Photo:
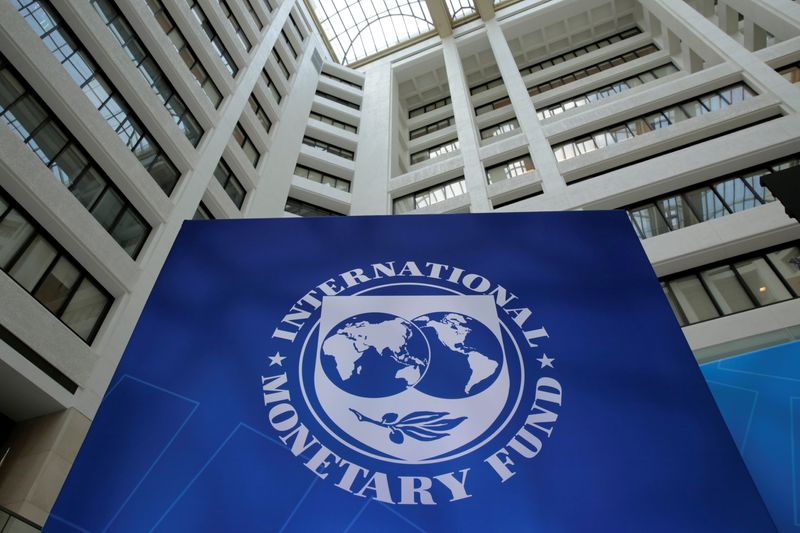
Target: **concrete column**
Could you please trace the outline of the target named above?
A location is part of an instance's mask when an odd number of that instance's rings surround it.
[[[0,466],[0,505],[40,525],[44,522],[64,482],[80,446],[89,428],[90,420],[74,409],[70,408],[60,412],[31,419],[15,426],[7,442],[7,452],[5,446],[0,451],[5,456]]]
[[[734,64],[744,72],[746,82],[760,93],[772,93],[784,102],[784,106],[795,112],[800,111],[800,93],[797,88],[749,51],[740,46],[735,40],[684,2],[676,2],[669,0],[641,0],[643,6],[654,14],[686,43],[692,35],[725,61]]]
[[[734,36],[738,34],[739,28],[738,13],[732,8],[723,2],[719,2],[717,6],[717,13],[719,26],[723,32],[730,36]]]
[[[457,46],[453,36],[442,38],[442,46],[456,127],[460,150],[464,163],[464,174],[471,205],[471,212],[486,212],[492,209],[488,196],[486,175],[480,158],[478,130],[475,120],[474,110],[471,103],[469,90]]]
[[[545,193],[565,188],[566,184],[558,169],[558,165],[550,144],[545,135],[536,111],[504,35],[496,19],[486,20],[485,25],[489,42],[509,96],[516,116],[527,141],[534,164],[542,181],[542,186]]]
[[[351,190],[351,215],[374,215],[390,213],[388,188],[392,173],[392,158],[393,134],[397,129],[395,109],[398,97],[391,62],[384,61],[367,70],[365,77],[358,148],[355,164],[354,180]]]

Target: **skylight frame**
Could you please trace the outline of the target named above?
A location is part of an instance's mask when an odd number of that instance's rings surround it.
[[[312,0],[311,8],[334,56],[344,65],[356,63],[417,39],[421,36],[429,34],[436,30],[425,0],[359,0],[354,2],[345,0]]]
[[[467,18],[477,14],[477,10],[474,1],[470,0],[445,0],[445,2],[451,21],[455,22],[465,18]]]

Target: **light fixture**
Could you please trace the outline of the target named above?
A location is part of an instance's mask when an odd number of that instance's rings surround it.
[[[762,286],[762,287],[759,288],[759,292],[762,293],[766,292],[767,290],[767,288]]]

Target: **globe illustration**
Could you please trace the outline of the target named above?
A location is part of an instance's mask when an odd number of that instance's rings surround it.
[[[497,338],[487,326],[472,317],[460,313],[446,312],[436,312],[415,318],[413,321],[424,333],[429,343],[431,351],[430,363],[424,378],[416,385],[416,389],[432,396],[455,399],[473,396],[487,389],[497,378],[503,363],[501,346]]]
[[[426,372],[430,361],[429,347],[423,334],[413,323],[392,314],[375,312],[356,315],[341,322],[329,331],[322,344],[320,361],[322,368],[328,378],[339,388],[351,394],[363,397],[376,398],[392,396],[418,384]]]

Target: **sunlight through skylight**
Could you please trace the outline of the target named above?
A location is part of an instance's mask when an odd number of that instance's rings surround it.
[[[357,1],[335,0],[311,0],[311,4],[323,31],[339,61],[343,64],[349,64],[372,55],[434,29],[430,14],[424,1],[414,0],[361,0]],[[450,0],[457,2],[467,0]]]
[[[471,0],[446,0],[447,7],[450,15],[453,21],[457,20],[475,13],[476,12],[474,4]]]

